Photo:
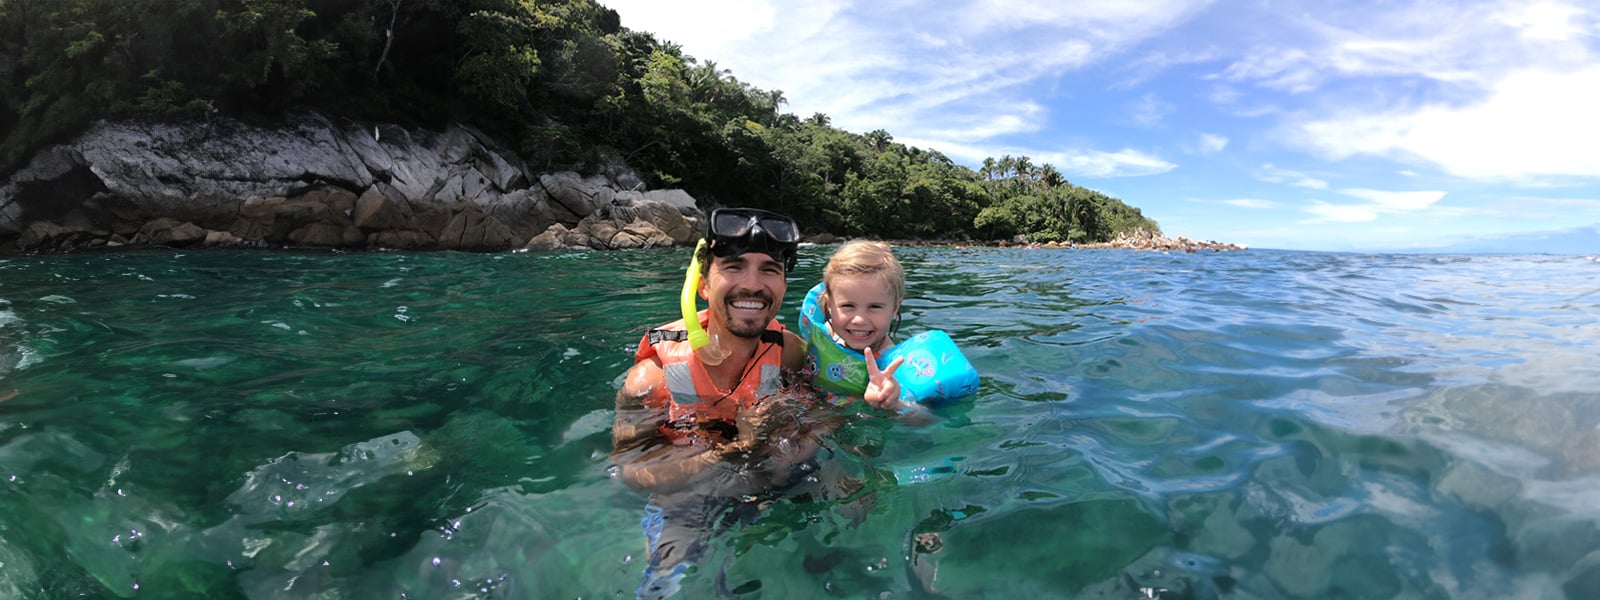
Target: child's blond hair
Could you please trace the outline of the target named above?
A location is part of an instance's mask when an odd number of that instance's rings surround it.
[[[905,298],[905,281],[904,270],[887,245],[881,242],[861,240],[854,240],[844,244],[832,254],[825,268],[823,279],[826,286],[832,288],[837,277],[845,276],[876,275],[885,286],[890,289],[897,305]]]

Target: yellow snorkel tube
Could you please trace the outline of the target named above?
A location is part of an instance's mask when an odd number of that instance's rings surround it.
[[[686,273],[685,280],[680,296],[680,303],[684,324],[691,347],[702,363],[708,366],[718,365],[728,356],[729,352],[721,348],[718,338],[712,336],[700,325],[696,299],[701,282],[699,257],[707,242],[702,238],[697,245]]]

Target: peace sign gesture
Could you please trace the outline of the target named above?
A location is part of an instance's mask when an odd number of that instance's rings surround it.
[[[904,357],[898,357],[881,371],[878,367],[871,347],[864,350],[869,380],[864,396],[865,401],[876,408],[893,411],[898,411],[904,406],[900,399],[900,384],[894,377],[894,372],[904,363]]]

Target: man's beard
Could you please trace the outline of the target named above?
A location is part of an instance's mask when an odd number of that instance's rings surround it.
[[[762,293],[751,293],[725,299],[727,313],[725,313],[728,332],[735,336],[748,339],[759,338],[765,330],[769,318],[764,318],[749,326],[732,318],[732,303],[746,299],[762,301],[769,307],[774,305],[773,299]]]

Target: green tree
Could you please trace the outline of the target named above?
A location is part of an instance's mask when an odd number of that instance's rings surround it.
[[[336,45],[328,41],[305,38],[296,30],[306,21],[317,15],[305,5],[304,0],[239,0],[236,9],[219,9],[216,16],[232,61],[224,71],[224,82],[267,97],[282,97],[291,102],[298,96],[316,88],[322,78],[321,62],[335,56]]]
[[[887,150],[893,138],[886,130],[878,129],[865,133],[864,137],[868,145],[873,151],[881,153]]]
[[[1048,188],[1054,188],[1064,186],[1067,182],[1064,177],[1053,165],[1046,163],[1040,168],[1039,173],[1040,181]]]
[[[1068,193],[1067,201],[1071,224],[1068,239],[1075,242],[1087,242],[1106,241],[1111,239],[1113,232],[1107,230],[1106,225],[1101,216],[1101,207],[1096,201],[1097,194],[1088,189],[1074,186]]]

